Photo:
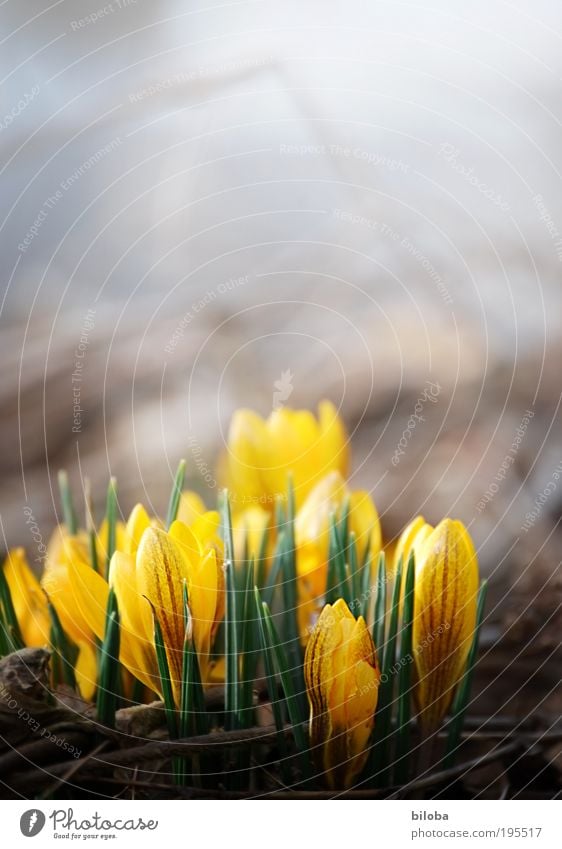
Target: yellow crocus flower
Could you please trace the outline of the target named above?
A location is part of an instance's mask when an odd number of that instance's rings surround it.
[[[240,409],[233,416],[229,431],[227,451],[223,464],[225,483],[231,493],[233,512],[256,504],[272,512],[277,496],[286,497],[289,472],[292,476],[297,506],[301,505],[316,483],[330,471],[337,470],[344,476],[348,474],[349,462],[348,437],[334,405],[328,401],[322,401],[318,408],[318,419],[308,410],[293,410],[284,407],[273,411],[265,420],[252,410]]]
[[[49,645],[51,625],[46,596],[37,578],[29,566],[23,548],[18,548],[9,552],[4,567],[4,572],[11,595],[15,613],[25,645],[29,647],[41,647]],[[92,699],[96,687],[97,669],[95,652],[92,646],[82,638],[82,631],[75,640],[78,650],[78,656],[75,669],[76,679],[83,698]]]
[[[328,788],[343,789],[350,787],[363,768],[368,754],[367,746],[374,724],[374,716],[377,704],[380,675],[374,644],[363,617],[356,619],[341,598],[332,605],[325,606],[312,633],[305,653],[304,672],[310,711],[310,740],[317,765],[323,772]]]
[[[350,491],[339,472],[333,471],[324,477],[311,492],[295,517],[295,539],[297,551],[297,571],[299,578],[299,621],[301,635],[306,635],[306,631],[322,603],[326,588],[327,571],[329,551],[329,524],[331,515],[340,516],[345,501],[349,498],[349,531],[355,534],[358,559],[361,563],[368,546],[375,557],[382,545],[380,522],[376,508],[369,493],[365,491]]]
[[[416,568],[414,600],[413,647],[417,678],[415,697],[423,730],[428,733],[437,728],[450,706],[456,686],[463,674],[475,629],[479,577],[477,556],[470,536],[462,523],[446,518],[429,534],[416,553]]]
[[[162,695],[153,638],[154,634],[151,604],[160,624],[165,642],[175,698],[179,700],[184,633],[183,616],[183,584],[186,579],[195,646],[198,654],[202,677],[206,678],[211,647],[218,625],[224,614],[224,580],[222,570],[222,544],[218,536],[219,516],[214,511],[202,515],[190,528],[179,521],[174,522],[168,532],[150,524],[143,532],[135,552],[114,552],[107,581],[79,558],[69,562],[68,569],[72,601],[78,618],[83,619],[100,640],[104,637],[105,615],[110,585],[116,594],[121,623],[120,660],[129,671],[150,689]],[[131,521],[128,547],[133,548],[137,530],[145,523],[145,517],[138,511]]]

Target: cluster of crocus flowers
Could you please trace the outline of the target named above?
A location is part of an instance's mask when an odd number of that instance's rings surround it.
[[[447,518],[434,527],[418,515],[404,530],[386,567],[379,515],[369,492],[350,487],[348,437],[333,405],[323,401],[315,418],[309,411],[276,410],[266,419],[244,409],[234,416],[222,469],[229,495],[218,512],[208,510],[200,497],[175,481],[165,524],[138,504],[124,523],[116,520],[116,501],[98,530],[70,530],[70,521],[56,529],[49,546],[41,585],[30,569],[20,548],[11,551],[3,570],[26,645],[46,645],[51,639],[53,614],[77,649],[76,678],[85,699],[101,689],[100,658],[111,646],[127,677],[164,700],[167,712],[177,710],[185,734],[188,712],[205,714],[203,687],[220,679],[224,687],[226,728],[241,728],[254,715],[253,684],[264,673],[270,687],[281,681],[291,722],[303,734],[303,685],[309,701],[309,742],[312,756],[326,785],[333,790],[350,788],[363,775],[372,745],[377,746],[377,732],[388,740],[396,670],[400,670],[401,752],[408,742],[411,690],[422,733],[429,735],[442,723],[464,676],[477,629],[478,562],[472,541],[463,523]],[[119,639],[113,644],[109,636],[116,621]],[[283,714],[277,713],[278,732],[283,735]]]

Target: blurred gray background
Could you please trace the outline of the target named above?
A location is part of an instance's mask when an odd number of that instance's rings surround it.
[[[270,2],[54,2],[1,2],[1,298],[1,511],[4,545],[36,546],[22,509],[29,506],[45,540],[57,516],[56,469],[66,466],[76,487],[89,475],[100,506],[108,475],[117,474],[123,511],[140,498],[162,513],[178,458],[187,456],[189,483],[212,504],[217,492],[216,463],[233,409],[248,405],[267,415],[279,380],[291,406],[314,407],[323,396],[335,401],[353,438],[354,485],[372,489],[389,540],[419,511],[432,523],[448,513],[468,523],[493,589],[490,619],[538,644],[558,638],[562,438],[560,427],[562,208],[561,8],[555,0],[532,2]]]

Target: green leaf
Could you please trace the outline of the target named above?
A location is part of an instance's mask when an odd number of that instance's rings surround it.
[[[371,585],[372,575],[372,564],[371,557],[369,554],[361,567],[360,584],[361,593],[360,594],[360,604],[359,609],[361,614],[367,623],[370,621],[370,616],[371,604],[373,593],[373,586]]]
[[[378,560],[376,585],[377,589],[375,607],[375,613],[373,631],[373,640],[382,660],[382,654],[385,641],[386,610],[387,604],[387,583],[385,554],[381,550]]]
[[[90,559],[91,564],[94,571],[99,572],[97,545],[97,537],[93,509],[90,480],[86,478],[84,484],[85,511],[86,523],[86,527],[88,534],[88,539]]]
[[[176,739],[178,735],[178,724],[170,673],[166,650],[162,632],[153,604],[147,599],[152,609],[154,632],[154,643],[156,654],[159,675],[161,683],[165,714],[170,739]]]
[[[338,529],[336,516],[332,514],[329,521],[329,540],[328,573],[326,599],[327,603],[334,604],[337,599],[341,597],[350,605],[351,600],[347,575],[345,550],[342,543]]]
[[[267,553],[267,549],[269,537],[269,531],[268,527],[265,527],[261,537],[257,560],[256,567],[256,584],[260,589],[263,587],[265,579],[265,570]]]
[[[287,754],[287,748],[281,707],[278,697],[278,683],[275,671],[275,663],[273,653],[267,636],[261,598],[257,585],[254,589],[255,608],[257,613],[257,620],[263,651],[264,665],[269,696],[276,727],[282,777],[285,784],[289,785],[291,781],[288,767]]]
[[[402,624],[400,644],[400,665],[398,683],[398,710],[394,780],[394,784],[402,784],[409,780],[409,759],[411,747],[410,734],[411,710],[411,679],[413,658],[412,653],[412,637],[414,602],[415,568],[415,559],[413,550],[409,558],[406,575],[402,614]]]
[[[274,596],[279,580],[283,568],[286,544],[286,536],[285,531],[280,531],[276,543],[272,559],[272,562],[268,577],[263,588],[263,600],[267,603],[269,607],[273,607],[273,602]]]
[[[306,711],[306,704],[303,668],[303,654],[299,636],[297,578],[295,527],[295,498],[292,477],[289,476],[288,484],[287,501],[286,543],[283,554],[282,582],[284,603],[284,613],[283,617],[284,631],[283,636],[294,690],[301,704],[301,710]]]
[[[167,512],[166,524],[166,528],[169,529],[172,523],[176,520],[185,479],[186,463],[185,459],[181,459],[179,463],[174,479],[172,490],[170,496]]]
[[[254,582],[255,570],[253,560],[248,565],[242,605],[243,613],[241,646],[242,658],[241,706],[241,724],[243,728],[250,727],[253,723],[253,700],[254,686],[258,657],[258,623],[255,615]]]
[[[353,605],[352,611],[359,605],[361,594],[361,572],[358,561],[356,542],[356,536],[354,532],[349,533],[349,540],[347,548],[349,565],[350,580],[352,589]]]
[[[120,695],[120,667],[119,660],[120,638],[120,626],[118,604],[114,591],[110,590],[106,611],[106,618],[104,638],[101,645],[99,655],[99,680],[97,694],[97,710],[98,720],[103,724],[109,727],[115,727],[115,714]]]
[[[306,720],[306,715],[303,715],[299,694],[294,690],[288,658],[283,648],[279,635],[275,626],[269,609],[266,603],[262,601],[263,619],[267,642],[273,653],[277,669],[281,682],[287,705],[288,714],[292,725],[297,747],[302,751],[308,749],[303,729],[303,724]]]
[[[375,757],[378,769],[379,785],[385,787],[390,779],[389,756],[391,729],[391,722],[395,677],[396,650],[401,590],[402,562],[400,558],[395,575],[389,622],[383,654],[381,683],[379,689],[379,695],[378,706],[375,723]]]
[[[53,651],[52,663],[53,683],[54,687],[64,684],[77,691],[75,673],[75,666],[78,655],[78,648],[66,634],[63,628],[56,610],[49,599],[47,603],[51,625],[50,632],[50,641]]]
[[[117,485],[115,477],[111,477],[108,487],[106,502],[107,538],[106,567],[106,576],[108,573],[111,559],[116,549],[117,506],[117,492],[116,487]]]
[[[227,730],[233,730],[239,727],[240,698],[239,665],[239,637],[238,606],[231,515],[228,491],[224,490],[221,508],[223,539],[225,549],[224,558],[224,566],[226,590],[225,633],[226,676],[225,687],[225,726]]]
[[[181,700],[179,716],[179,736],[184,737],[209,733],[209,727],[197,653],[194,644],[192,632],[192,620],[188,602],[187,585],[184,581],[183,597],[184,601],[184,620],[185,634],[182,659],[182,671]]]
[[[349,540],[349,529],[350,513],[351,499],[349,494],[345,496],[342,506],[340,518],[337,524],[338,535],[341,547],[344,551],[347,548]]]
[[[451,710],[451,717],[444,764],[446,769],[453,766],[460,742],[465,717],[468,706],[475,664],[478,656],[479,636],[484,613],[487,590],[487,580],[483,580],[478,591],[476,622],[474,634],[464,674],[457,688]]]
[[[70,535],[75,535],[78,529],[76,513],[74,508],[72,494],[69,483],[67,474],[65,470],[58,471],[58,481],[64,520],[66,526]]]

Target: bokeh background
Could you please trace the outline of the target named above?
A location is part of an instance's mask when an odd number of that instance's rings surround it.
[[[129,0],[48,3],[8,0],[0,4],[1,310],[0,473],[3,547],[24,544],[33,562],[39,539],[29,531],[29,507],[45,542],[57,518],[56,471],[66,466],[77,492],[88,476],[100,511],[108,476],[116,474],[124,513],[139,499],[163,513],[177,460],[188,459],[188,484],[213,504],[217,491],[216,465],[234,408],[247,405],[267,416],[280,382],[285,404],[313,408],[325,396],[338,405],[352,438],[354,484],[372,490],[388,541],[418,512],[434,523],[447,513],[466,522],[477,543],[482,570],[492,580],[485,645],[512,645],[511,655],[492,654],[498,667],[509,666],[512,708],[525,712],[517,678],[537,709],[552,696],[560,667],[549,660],[559,641],[562,480],[561,383],[562,158],[561,9],[557,0],[437,2],[196,2]]]

